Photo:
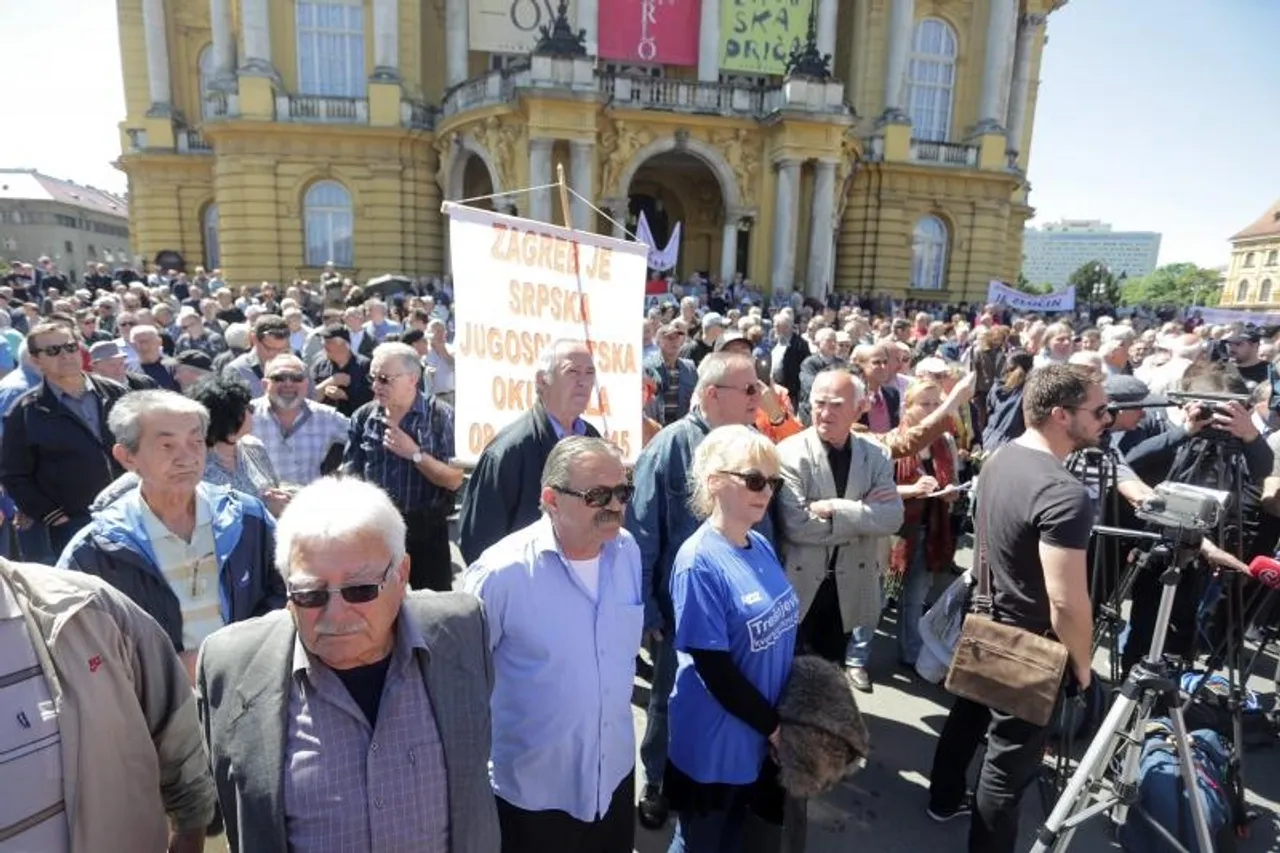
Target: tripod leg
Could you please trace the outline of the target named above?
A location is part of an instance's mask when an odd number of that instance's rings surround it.
[[[1191,743],[1181,708],[1175,707],[1171,709],[1171,719],[1175,736],[1175,742],[1184,786],[1189,801],[1199,853],[1213,853],[1214,849],[1199,791],[1197,775],[1191,751]]]
[[[1087,805],[1088,792],[1105,773],[1114,751],[1115,740],[1128,728],[1130,716],[1136,705],[1133,699],[1120,695],[1116,700],[1047,819],[1037,834],[1032,853],[1047,853],[1058,848],[1064,826],[1069,818]]]

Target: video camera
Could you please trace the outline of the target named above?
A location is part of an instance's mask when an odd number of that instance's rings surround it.
[[[1216,529],[1231,499],[1231,493],[1177,482],[1167,481],[1155,486],[1155,494],[1148,498],[1136,512],[1137,518],[1154,526],[1161,537],[1183,546],[1198,547],[1205,534]]]

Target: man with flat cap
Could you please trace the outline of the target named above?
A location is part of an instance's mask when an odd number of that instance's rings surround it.
[[[127,370],[127,356],[117,340],[106,340],[92,344],[89,349],[90,365],[90,373],[111,379],[124,385],[131,391],[152,389],[157,386],[150,376]]]
[[[350,341],[350,331],[343,325],[331,325],[319,333],[323,341],[324,354],[313,361],[310,368],[312,393],[313,398],[334,407],[348,418],[359,408],[374,399],[369,374],[371,361],[366,357],[353,352]]]
[[[172,365],[173,374],[182,392],[186,391],[213,374],[213,360],[205,351],[194,349],[180,351],[173,360]]]

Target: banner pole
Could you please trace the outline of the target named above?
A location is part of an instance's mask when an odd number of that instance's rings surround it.
[[[556,169],[560,203],[562,208],[564,227],[569,230],[573,229],[571,210],[568,195],[564,168],[562,163],[557,163]]]

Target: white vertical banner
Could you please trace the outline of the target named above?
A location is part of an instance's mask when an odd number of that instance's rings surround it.
[[[447,202],[441,208],[448,217],[455,315],[455,454],[458,461],[472,465],[496,432],[533,407],[537,400],[535,377],[538,356],[544,346],[561,339],[585,340],[595,354],[596,388],[584,417],[617,445],[630,465],[641,450],[643,390],[641,365],[647,246]]]

